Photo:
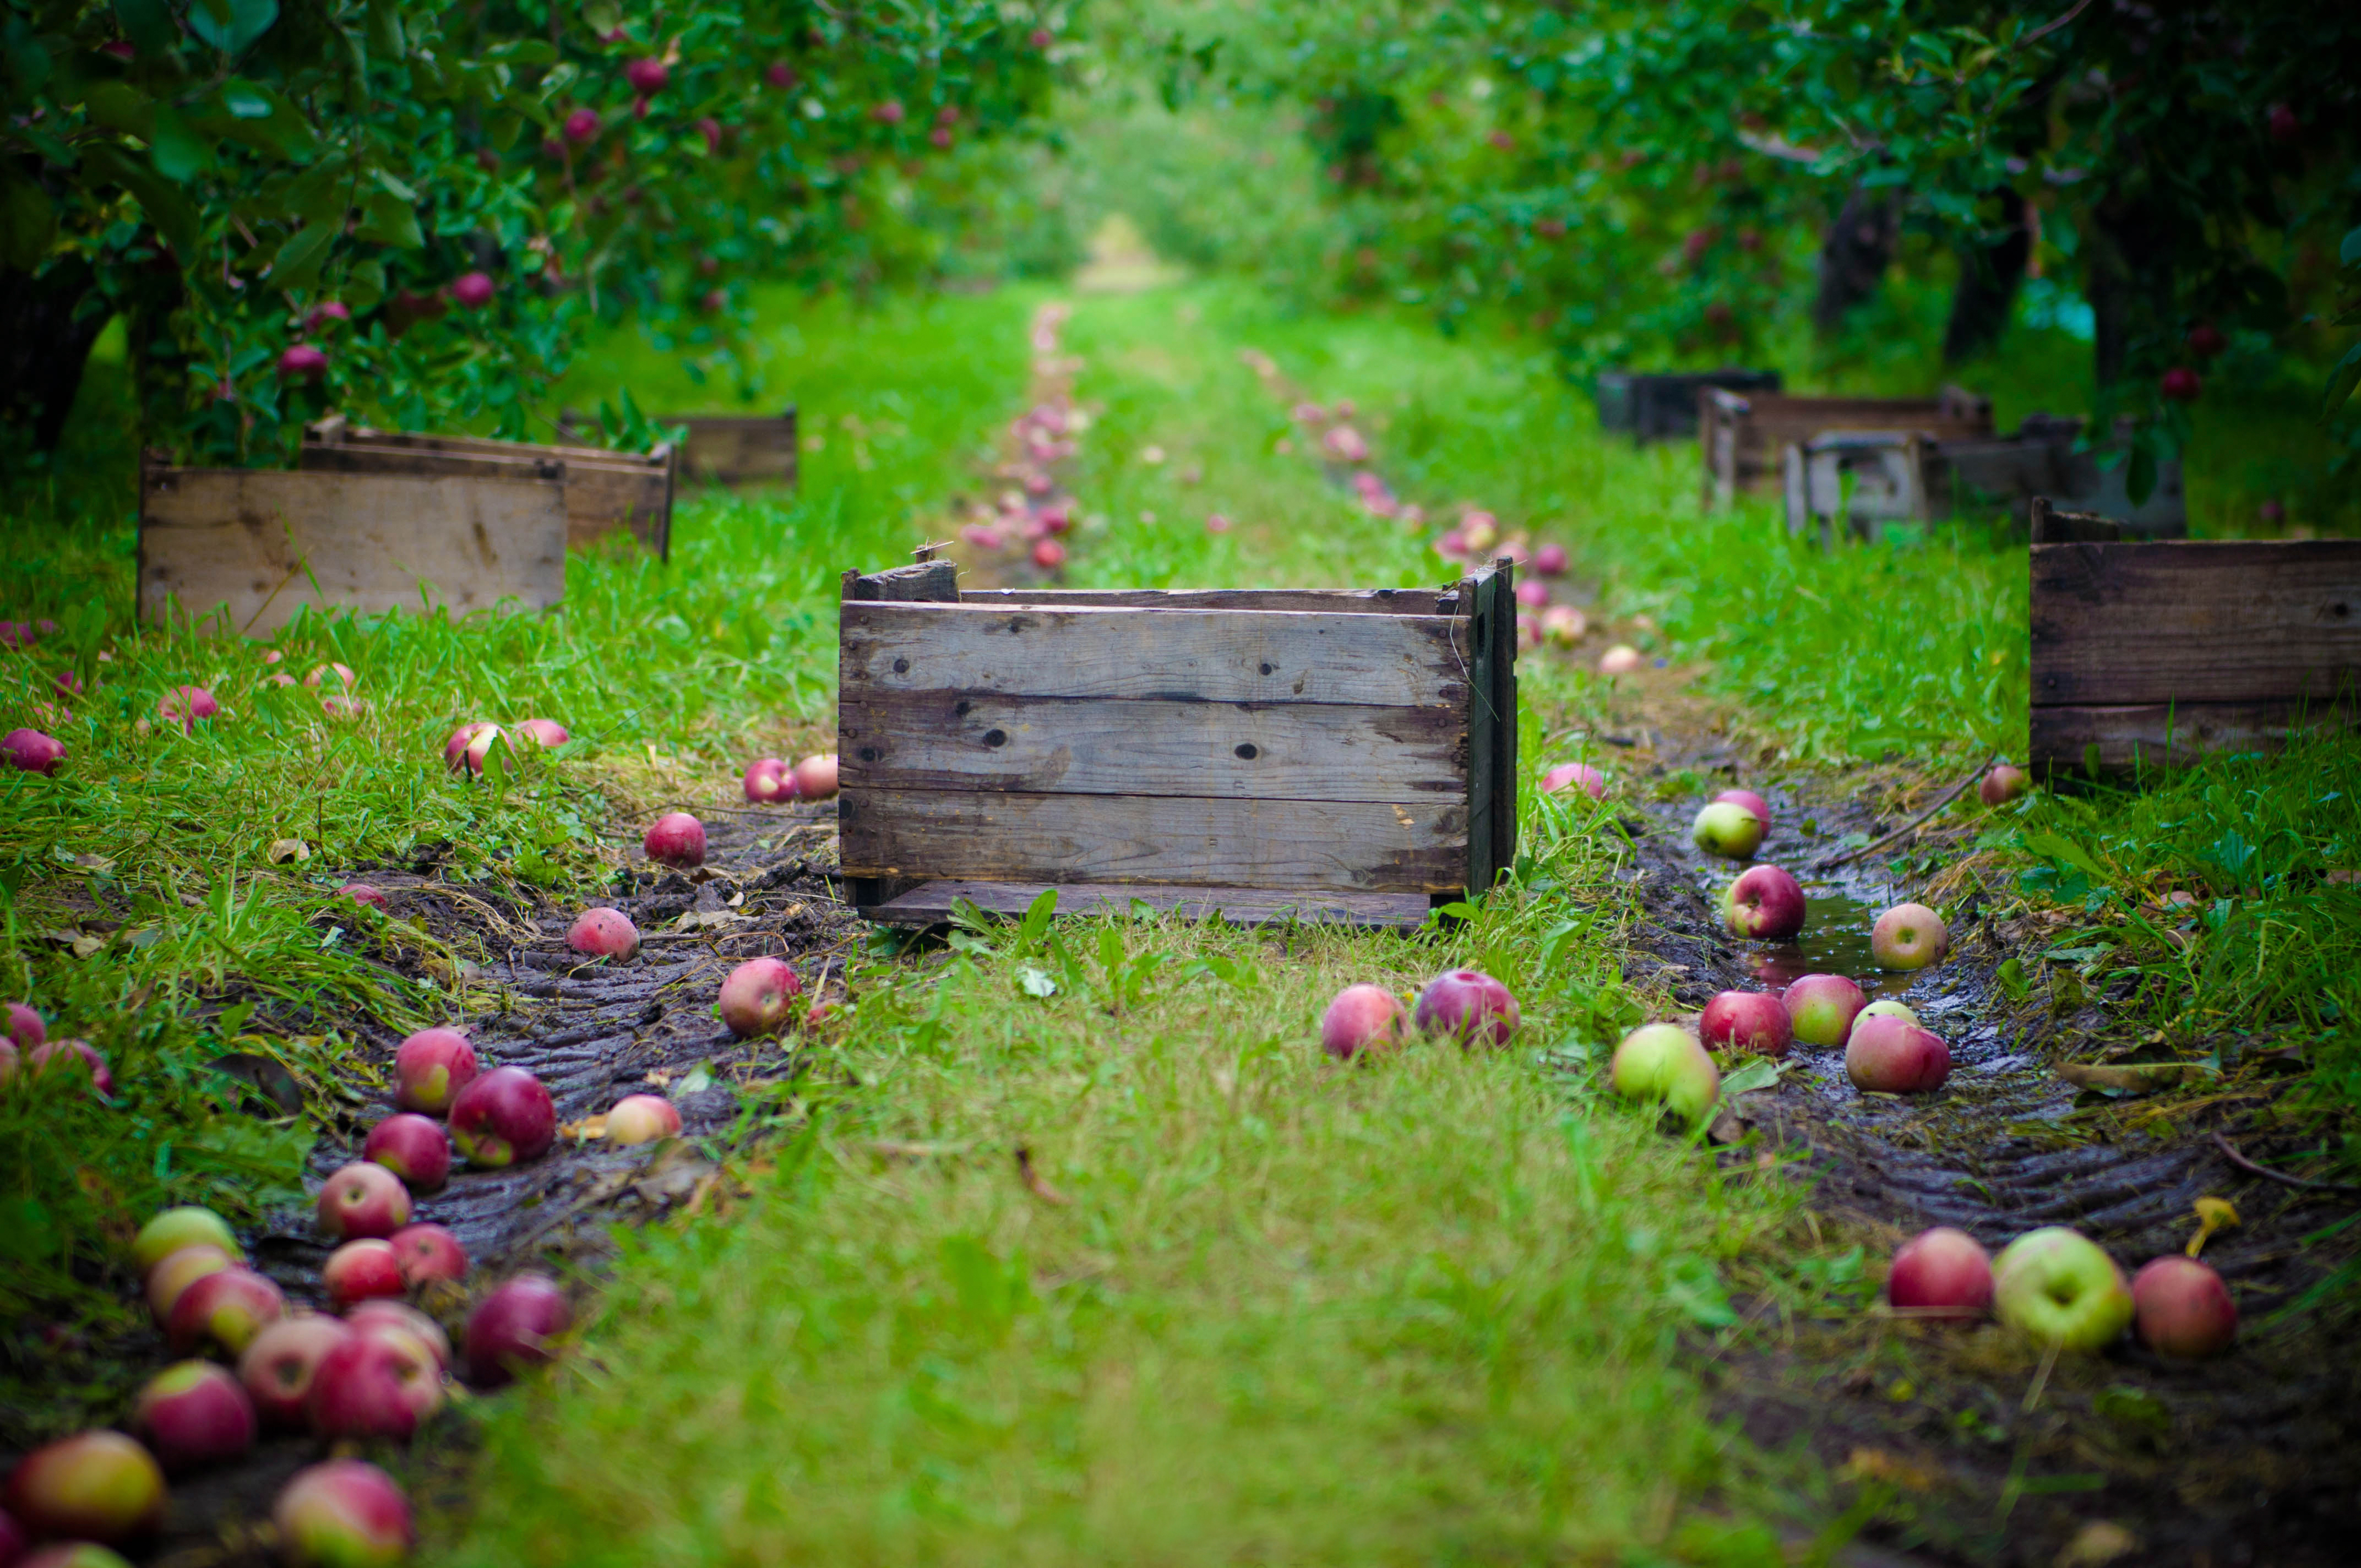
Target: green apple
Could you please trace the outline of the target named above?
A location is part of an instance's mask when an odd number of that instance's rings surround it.
[[[1625,1037],[1610,1062],[1610,1083],[1616,1093],[1629,1100],[1663,1102],[1694,1126],[1709,1113],[1719,1096],[1719,1075],[1708,1053],[1694,1034],[1674,1024],[1646,1025]]]
[[[2118,1266],[2100,1246],[2070,1228],[2055,1226],[2037,1229],[2016,1238],[1994,1260],[1994,1306],[2001,1321],[2042,1343],[2067,1350],[2099,1350],[2119,1338],[2134,1320],[2135,1297]]]
[[[1889,1015],[1899,1017],[1915,1025],[1920,1025],[1920,1021],[1915,1012],[1897,999],[1881,999],[1871,1003],[1861,1010],[1853,1022],[1855,1027],[1862,1018]]]

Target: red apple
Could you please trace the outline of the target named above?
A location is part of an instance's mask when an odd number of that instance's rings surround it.
[[[643,97],[651,96],[664,87],[668,80],[668,67],[661,59],[643,58],[630,61],[625,68],[626,79],[634,93]]]
[[[2235,1340],[2238,1313],[2227,1288],[2216,1271],[2198,1259],[2176,1254],[2153,1258],[2134,1276],[2131,1284],[2136,1335],[2160,1354],[2183,1359],[2208,1359],[2226,1352]]]
[[[501,1067],[481,1075],[462,1091],[452,1105],[449,1119],[450,1135],[458,1151],[475,1166],[499,1168],[537,1157],[550,1148],[555,1137],[555,1113],[549,1091],[535,1076],[517,1067]]]
[[[766,69],[765,79],[774,89],[784,91],[791,89],[798,79],[793,68],[785,61],[774,61]]]
[[[412,1206],[410,1194],[401,1179],[385,1166],[367,1158],[344,1167],[325,1180],[314,1202],[320,1230],[339,1240],[387,1237],[409,1221]]]
[[[1979,784],[1978,795],[1986,806],[1996,806],[2018,798],[2026,794],[2030,784],[2029,775],[2021,769],[2004,763],[1993,767]]]
[[[904,107],[897,100],[886,100],[874,104],[870,111],[871,117],[878,123],[888,125],[899,124],[906,116]]]
[[[324,665],[316,666],[306,674],[302,685],[316,689],[323,685],[324,677],[332,674],[337,679],[343,689],[349,691],[357,682],[357,675],[350,668],[338,662]]]
[[[1323,1013],[1321,1023],[1322,1045],[1326,1053],[1342,1060],[1350,1060],[1364,1053],[1385,1054],[1401,1046],[1407,1037],[1409,1022],[1399,998],[1381,986],[1367,982],[1349,985],[1338,992]]]
[[[796,798],[799,794],[792,766],[780,758],[763,758],[750,764],[743,776],[742,785],[746,800],[760,804]]]
[[[704,828],[695,816],[676,811],[659,817],[643,837],[643,850],[649,860],[685,869],[700,866],[706,858],[707,841]]]
[[[401,1260],[390,1241],[377,1238],[368,1238],[347,1242],[335,1250],[323,1264],[322,1281],[334,1306],[340,1310],[364,1299],[400,1296],[406,1288]]]
[[[1788,984],[1781,999],[1790,1018],[1794,1039],[1805,1044],[1826,1048],[1844,1044],[1867,1003],[1861,989],[1848,977],[1829,974],[1806,974]]]
[[[2191,353],[2201,358],[2212,358],[2225,351],[2227,345],[2226,337],[2218,327],[2209,322],[2201,322],[2192,326],[2186,336],[2186,343]]]
[[[10,1516],[0,1510],[0,1568],[21,1568],[30,1540],[22,1527]]]
[[[569,927],[566,940],[571,950],[588,956],[628,959],[636,952],[640,943],[640,935],[631,919],[620,911],[608,906],[596,906],[583,912]]]
[[[544,718],[529,718],[515,727],[515,732],[520,739],[545,748],[560,746],[570,741],[570,732],[561,723]]]
[[[486,723],[465,725],[446,741],[445,753],[446,765],[471,777],[480,776],[485,773],[494,751],[500,751],[504,764],[512,762],[514,754],[511,744],[500,726]]]
[[[2166,370],[2159,382],[2159,390],[2166,399],[2186,402],[2195,401],[2202,394],[2202,382],[2197,372],[2186,367],[2175,367]]]
[[[708,156],[718,156],[721,149],[724,133],[722,126],[718,119],[708,115],[701,117],[696,122],[696,128],[707,145]]]
[[[1890,908],[1879,916],[1872,928],[1871,942],[1872,956],[1882,969],[1898,971],[1912,971],[1939,962],[1948,951],[1948,930],[1938,913],[1921,905],[1906,903]]]
[[[1061,566],[1067,558],[1067,553],[1063,545],[1055,539],[1044,538],[1035,544],[1031,553],[1031,559],[1036,566],[1044,571],[1053,571]]]
[[[2268,105],[2266,115],[2267,128],[2273,139],[2283,144],[2290,144],[2299,139],[2301,134],[2301,125],[2294,110],[2286,103],[2275,103]]]
[[[16,729],[0,739],[0,749],[10,764],[19,770],[46,775],[53,773],[67,757],[67,750],[61,742],[44,732],[30,729]]]
[[[445,1113],[455,1096],[478,1076],[478,1068],[475,1049],[463,1034],[447,1027],[431,1027],[408,1036],[398,1047],[395,1058],[395,1102],[401,1109],[430,1114]]]
[[[1534,570],[1543,576],[1557,576],[1566,571],[1569,564],[1568,554],[1563,546],[1554,543],[1545,543],[1535,550],[1532,562]]]
[[[1938,1088],[1947,1080],[1950,1067],[1949,1048],[1938,1036],[1904,1019],[1888,1015],[1865,1015],[1856,1020],[1847,1043],[1845,1059],[1847,1075],[1860,1090],[1894,1093],[1925,1092]]]
[[[450,1145],[442,1125],[417,1113],[400,1113],[378,1122],[364,1143],[363,1157],[391,1171],[412,1193],[433,1192],[447,1181],[451,1162]]]
[[[430,1347],[405,1331],[381,1330],[371,1332],[356,1332],[327,1352],[318,1365],[306,1402],[306,1414],[313,1432],[328,1439],[382,1437],[406,1442],[442,1402],[441,1374]]]
[[[292,1568],[393,1568],[406,1561],[414,1541],[410,1508],[401,1491],[381,1470],[362,1461],[341,1458],[300,1471],[279,1495],[272,1515],[282,1550]]]
[[[1035,49],[1045,50],[1050,48],[1054,41],[1054,34],[1047,27],[1037,27],[1028,34],[1028,42]]]
[[[205,1361],[186,1361],[168,1368],[147,1382],[135,1401],[132,1422],[165,1469],[178,1471],[238,1456],[251,1446],[256,1434],[257,1414],[238,1379],[220,1365]]]
[[[168,1501],[164,1477],[153,1456],[132,1438],[110,1431],[91,1431],[36,1449],[18,1462],[10,1476],[5,1496],[7,1510],[36,1538],[71,1538],[114,1544],[143,1538],[161,1525]]]
[[[290,346],[282,352],[277,363],[277,372],[281,380],[299,381],[317,381],[326,373],[329,362],[324,351],[313,345],[298,343]]]
[[[112,1076],[104,1056],[82,1039],[70,1038],[47,1042],[31,1049],[24,1058],[30,1077],[38,1080],[52,1071],[61,1080],[82,1079],[93,1091],[103,1099],[111,1095],[114,1085]]]
[[[133,1239],[131,1254],[135,1265],[144,1275],[165,1258],[188,1246],[202,1245],[215,1246],[237,1262],[245,1256],[227,1223],[210,1209],[191,1205],[163,1210],[148,1221]]]
[[[19,1047],[27,1049],[44,1043],[46,1038],[46,1026],[39,1014],[27,1004],[9,1002],[6,1005],[7,1032],[9,1038]]]
[[[1431,980],[1417,995],[1414,1018],[1420,1031],[1451,1036],[1465,1044],[1504,1044],[1521,1023],[1519,1004],[1502,983],[1479,970],[1464,969],[1448,971]]]
[[[1759,940],[1786,941],[1799,934],[1805,923],[1806,906],[1803,892],[1791,874],[1774,865],[1755,864],[1740,874],[1724,894],[1722,911],[1726,926],[1732,935]]]
[[[1538,609],[1549,605],[1549,592],[1546,587],[1536,579],[1527,579],[1515,584],[1514,596],[1520,607],[1531,609]]]
[[[305,1425],[308,1396],[318,1365],[331,1350],[354,1335],[352,1328],[337,1318],[308,1312],[268,1324],[247,1345],[236,1363],[241,1384],[265,1422],[282,1429],[296,1429]]]
[[[1894,1308],[1910,1310],[1915,1316],[1968,1319],[1981,1316],[1991,1308],[1994,1288],[1991,1261],[1984,1248],[1967,1234],[1952,1227],[1937,1227],[1925,1231],[1901,1247],[1894,1256],[1887,1281],[1887,1297]]]
[[[1595,799],[1603,798],[1607,782],[1602,773],[1587,764],[1570,762],[1552,767],[1544,773],[1540,783],[1541,793],[1554,794],[1570,788],[1578,789]]]
[[[605,1140],[620,1145],[636,1145],[679,1135],[683,1122],[677,1110],[668,1100],[656,1095],[635,1094],[620,1101],[605,1118]]]
[[[1792,1022],[1782,998],[1773,992],[1729,991],[1719,993],[1707,1003],[1698,1024],[1701,1042],[1709,1047],[1740,1049],[1774,1057],[1785,1055],[1793,1040]]]
[[[251,1269],[236,1266],[200,1277],[177,1298],[166,1327],[168,1342],[176,1353],[186,1355],[211,1344],[234,1358],[266,1325],[285,1316],[285,1301],[277,1285]]]
[[[433,1280],[456,1281],[463,1277],[468,1266],[467,1255],[449,1229],[433,1223],[419,1223],[403,1227],[390,1239],[404,1285],[412,1288]]]
[[[477,270],[463,274],[452,282],[449,291],[453,302],[463,308],[472,310],[482,308],[492,301],[497,291],[495,283],[489,274]]]
[[[526,1273],[507,1281],[484,1299],[469,1315],[465,1332],[465,1351],[472,1379],[478,1387],[496,1387],[511,1382],[520,1371],[552,1361],[555,1352],[548,1342],[571,1325],[570,1307],[555,1281],[543,1275]]]
[[[588,143],[598,135],[601,124],[600,117],[595,109],[585,106],[571,111],[563,123],[563,131],[566,137],[576,144]]]
[[[412,1336],[430,1351],[441,1373],[448,1373],[453,1351],[447,1335],[438,1322],[418,1308],[396,1299],[382,1298],[361,1301],[347,1310],[342,1321],[356,1333],[397,1332]]]
[[[195,1244],[172,1252],[147,1272],[144,1290],[154,1320],[159,1328],[167,1324],[181,1296],[197,1280],[236,1266],[236,1260],[218,1246],[208,1244]]]
[[[723,1021],[736,1036],[751,1037],[775,1033],[788,1023],[793,999],[802,992],[802,983],[789,965],[777,958],[758,958],[738,966],[724,981],[718,1002]]]
[[[838,754],[821,753],[802,759],[796,765],[794,772],[796,789],[802,799],[829,799],[839,793],[840,766]]]
[[[390,909],[390,900],[384,892],[372,884],[356,882],[344,884],[337,888],[335,896],[347,899],[356,904],[384,911]]]

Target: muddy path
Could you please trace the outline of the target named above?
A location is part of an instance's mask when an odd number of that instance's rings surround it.
[[[1863,1096],[1845,1078],[1840,1052],[1798,1047],[1776,1086],[1739,1096],[1713,1132],[1724,1167],[1807,1181],[1811,1228],[1825,1239],[1862,1247],[1860,1270],[1829,1269],[1824,1307],[1802,1312],[1766,1295],[1738,1303],[1753,1328],[1716,1360],[1708,1381],[1719,1409],[1773,1457],[1807,1451],[1877,1511],[1863,1538],[1919,1563],[1967,1564],[2349,1564],[2361,1551],[2361,1360],[2317,1310],[2272,1320],[2354,1255],[2361,1225],[2319,1236],[2361,1210],[2361,1199],[2256,1178],[2232,1162],[2214,1136],[2269,1168],[2286,1080],[2260,1069],[2152,1097],[2111,1099],[2069,1084],[2057,1066],[2136,1045],[2103,996],[2037,981],[2018,1002],[1996,976],[2008,959],[2038,977],[2049,926],[2003,884],[1967,895],[1946,962],[1915,975],[1879,975],[1869,960],[1866,932],[1876,912],[1926,890],[1895,883],[1873,858],[1815,873],[1847,840],[1907,821],[1938,791],[1885,770],[1847,783],[1759,765],[1752,749],[1714,734],[1679,704],[1651,699],[1645,680],[1623,718],[1623,772],[1634,786],[1695,774],[1705,788],[1625,813],[1639,853],[1630,873],[1646,915],[1626,962],[1631,979],[1662,984],[1692,1008],[1720,989],[1770,987],[1811,970],[1850,973],[1874,995],[1898,996],[1951,1044],[1955,1069],[1944,1090],[1925,1097]],[[1894,1245],[1929,1224],[1958,1225],[1993,1249],[2038,1224],[2070,1224],[2099,1242],[2127,1269],[2188,1245],[2202,1196],[2229,1198],[2243,1222],[2211,1236],[2202,1255],[2231,1284],[2243,1317],[2240,1344],[2222,1361],[2171,1363],[2133,1343],[2050,1365],[1996,1325],[1962,1329],[1897,1321],[1880,1314],[1872,1289]],[[1806,931],[1795,944],[1747,945],[1723,935],[1715,900],[1737,867],[1702,855],[1688,841],[1689,818],[1714,790],[1743,784],[1771,800],[1775,823],[1760,856],[1795,872],[1810,901]],[[1974,831],[1940,817],[1929,832],[1961,852]]]

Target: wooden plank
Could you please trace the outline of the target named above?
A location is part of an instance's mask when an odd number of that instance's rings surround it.
[[[1437,607],[1447,588],[1389,588],[1353,590],[1287,589],[1159,590],[1043,589],[1042,588],[965,588],[959,593],[960,602],[993,606],[1034,605],[1045,608],[1087,608],[1235,609],[1426,615],[1440,613]]]
[[[1497,562],[1494,586],[1495,620],[1489,630],[1490,698],[1499,719],[1495,729],[1495,780],[1490,795],[1492,823],[1490,862],[1472,888],[1491,888],[1499,872],[1513,865],[1517,851],[1519,756],[1518,692],[1516,673],[1519,607],[1514,593],[1514,562],[1505,557]]]
[[[999,882],[1137,883],[1293,890],[1431,894],[1461,888],[1466,875],[1466,806],[1458,799],[1432,795],[1374,803],[864,789],[840,795],[840,847],[847,877],[920,876]]]
[[[2103,774],[2118,775],[2144,768],[2186,765],[2206,752],[2279,750],[2297,729],[2352,727],[2361,720],[2361,710],[2349,701],[2310,705],[2280,702],[2119,706],[2037,706],[2031,709],[2029,754],[2035,777],[2081,773],[2093,761]]]
[[[1417,928],[1424,924],[1430,907],[1426,899],[1415,895],[1356,894],[1281,894],[1264,889],[1193,887],[1149,884],[1057,884],[1059,917],[1130,917],[1135,902],[1194,921],[1217,917],[1243,927],[1289,923],[1330,924],[1360,928]],[[962,901],[995,916],[1021,917],[1049,883],[939,880],[927,882],[882,904],[858,907],[861,916],[883,924],[923,927],[948,923]]]
[[[2149,704],[2326,700],[2361,682],[2361,541],[2070,543],[2036,545],[2029,551],[2032,700],[2036,706],[2119,707]]]
[[[1940,441],[1981,439],[1993,434],[1989,400],[1952,388],[1935,399],[1817,398],[1778,393],[1738,393],[1707,388],[1700,392],[1700,433],[1707,503],[1727,505],[1736,495],[1762,490],[1772,480],[1784,448],[1838,430],[1914,432]]]
[[[725,485],[781,484],[792,487],[798,481],[799,461],[796,410],[790,408],[780,415],[717,415],[656,416],[653,422],[662,426],[685,425],[687,433],[683,462],[688,472],[697,477]]]
[[[849,688],[840,707],[840,748],[846,788],[991,790],[1168,796],[1387,801],[1424,794],[1466,797],[1467,737],[1464,716],[1447,707],[1397,707],[1298,703],[1255,704],[1005,696],[942,690],[884,694]]]
[[[1465,865],[1459,881],[1465,894],[1471,896],[1488,888],[1498,861],[1495,850],[1496,816],[1492,805],[1501,784],[1499,731],[1502,720],[1495,691],[1495,642],[1501,607],[1498,588],[1501,573],[1488,565],[1463,579],[1457,595],[1471,674],[1466,719],[1469,739],[1469,765],[1466,773]]]
[[[1123,697],[1224,703],[1302,701],[1394,707],[1459,706],[1465,702],[1468,665],[1450,617],[1264,611],[1003,609],[992,606],[848,602],[841,609],[841,682],[846,695],[940,690],[1016,696]]]
[[[957,566],[952,561],[929,559],[873,574],[846,571],[842,597],[846,602],[956,603],[961,598],[957,584]]]
[[[668,448],[643,455],[578,446],[547,445],[471,436],[381,431],[350,424],[340,415],[307,426],[298,460],[302,468],[397,474],[459,472],[471,458],[503,466],[548,460],[564,464],[570,546],[588,547],[620,527],[628,529],[642,544],[667,559],[675,463]]]
[[[368,613],[422,607],[422,593],[457,615],[492,609],[505,599],[537,609],[562,602],[566,531],[563,488],[555,480],[514,477],[421,477],[300,471],[177,469],[159,466],[143,467],[138,574],[141,620],[159,624],[170,614],[208,619],[226,606],[222,631],[264,636],[280,629],[301,606]]]

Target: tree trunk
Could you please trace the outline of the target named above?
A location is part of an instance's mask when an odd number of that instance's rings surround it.
[[[2111,197],[2093,207],[2088,243],[2086,292],[2093,313],[2095,373],[2101,389],[2121,381],[2127,373],[2148,370],[2178,335],[2173,319],[2174,282],[2172,236],[2169,219],[2158,207],[2136,198]]]
[[[92,344],[104,325],[108,313],[103,310],[77,318],[76,310],[93,287],[94,277],[86,261],[69,257],[34,277],[10,269],[0,272],[0,422],[30,430],[34,451],[54,453],[73,404]]]
[[[1959,247],[1960,272],[1943,347],[1945,365],[1958,365],[1995,348],[2004,334],[2031,256],[2032,235],[2022,199],[2014,191],[1994,193],[2008,221],[1997,236],[1975,236]]]
[[[1812,314],[1816,332],[1825,338],[1839,331],[1845,316],[1874,294],[1892,259],[1898,234],[1898,206],[1888,194],[1872,195],[1857,186],[1826,233],[1818,259],[1818,289]]]

